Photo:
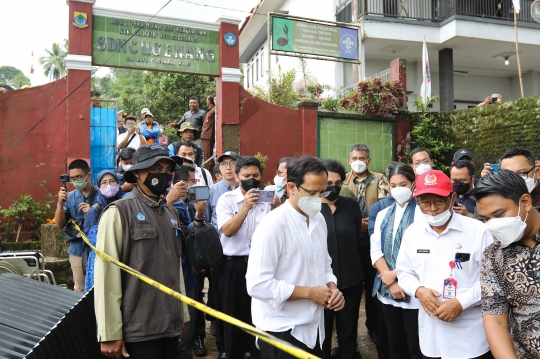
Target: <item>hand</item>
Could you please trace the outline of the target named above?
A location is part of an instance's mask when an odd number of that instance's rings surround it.
[[[91,206],[87,203],[84,202],[79,205],[79,210],[83,212],[85,214],[87,213]]]
[[[124,192],[128,192],[132,191],[135,185],[131,183],[126,183],[128,182],[124,183],[121,187],[121,188]]]
[[[61,202],[63,203],[67,201],[67,191],[65,187],[61,187],[59,192],[58,195],[58,200],[59,204]]]
[[[330,288],[330,300],[329,298],[327,309],[337,311],[342,310],[345,304],[345,300],[343,295],[335,285],[334,284],[333,288]]]
[[[108,357],[120,359],[124,357],[128,357],[130,356],[127,351],[123,340],[117,340],[115,341],[101,342],[100,345],[102,354]]]
[[[325,307],[327,307],[328,302],[331,296],[331,289],[325,286],[318,286],[316,287],[311,287],[309,290],[309,297],[308,295],[309,300],[318,305]]]
[[[176,127],[176,123],[174,122],[173,122],[169,124],[169,128],[175,128]]]
[[[391,270],[393,271],[385,271],[379,274],[378,275],[378,276],[387,287],[389,287],[396,281],[397,275],[396,270]]]
[[[489,163],[485,163],[484,166],[483,171],[482,169],[481,176],[482,178],[486,176],[491,173],[492,169],[493,171],[492,167],[489,166]]]
[[[489,96],[485,99],[484,104],[490,104],[492,102],[492,98],[493,97]]]
[[[259,199],[259,194],[255,192],[258,189],[253,188],[246,192],[246,193],[244,197],[244,202],[243,207],[248,211],[252,208],[258,203]]]
[[[368,218],[362,218],[361,231],[363,233],[367,232],[368,228]]]
[[[196,218],[203,218],[206,210],[207,209],[207,205],[205,201],[196,201],[193,203],[196,211]]]
[[[468,216],[470,214],[466,208],[463,204],[458,204],[458,205],[453,207],[454,212],[456,212],[456,213],[464,216]]]
[[[137,125],[136,124],[133,128],[136,133],[140,135],[140,127]]]
[[[187,193],[188,185],[185,181],[180,181],[173,185],[173,186],[167,195],[166,200],[168,204],[171,204],[181,199],[181,200],[185,200],[187,197]]]
[[[281,200],[275,193],[273,201],[271,202],[270,203],[271,210],[272,210],[280,206],[281,204]]]
[[[441,294],[434,290],[429,289],[424,287],[419,287],[415,294],[415,295],[419,300],[423,308],[429,316],[434,316],[434,314],[440,306],[442,304],[437,301],[436,297],[440,297]]]
[[[181,342],[184,336],[186,328],[185,330],[185,325],[183,322],[181,326],[182,331],[180,335],[178,337],[178,342]]]
[[[446,322],[451,322],[460,315],[463,310],[461,303],[455,298],[454,298],[440,304],[439,308],[435,312],[434,314],[437,318]]]
[[[135,132],[135,128],[137,127],[129,127],[127,130],[128,136],[130,136]]]
[[[395,282],[389,286],[390,291],[393,298],[396,299],[405,299],[406,297],[405,293],[404,292],[399,286],[397,282]]]

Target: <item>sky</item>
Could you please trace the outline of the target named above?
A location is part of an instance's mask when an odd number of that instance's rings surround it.
[[[2,11],[2,23],[4,31],[0,31],[0,43],[2,47],[0,54],[0,66],[12,66],[21,70],[30,80],[33,86],[47,83],[52,81],[44,75],[38,58],[46,56],[45,49],[51,49],[53,43],[61,43],[68,38],[68,30],[71,23],[71,18],[66,0],[0,0]],[[221,16],[233,17],[242,20],[249,15],[249,12],[260,0],[173,0],[157,15],[207,22],[214,22]],[[94,6],[100,8],[137,12],[153,16],[168,0],[97,0]],[[29,73],[33,62],[35,71],[33,75]],[[108,72],[100,71],[95,75],[102,76]]]

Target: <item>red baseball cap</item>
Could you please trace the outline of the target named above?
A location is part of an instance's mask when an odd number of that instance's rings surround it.
[[[453,192],[453,188],[452,183],[449,177],[440,170],[430,170],[418,176],[416,180],[416,189],[414,193],[413,197],[417,197],[424,194],[433,194],[445,197],[447,197]]]

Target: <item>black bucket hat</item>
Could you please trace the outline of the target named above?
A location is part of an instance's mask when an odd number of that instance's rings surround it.
[[[136,183],[136,178],[133,172],[135,170],[143,170],[150,167],[160,160],[164,159],[168,160],[175,169],[178,169],[183,162],[180,157],[173,159],[169,156],[169,151],[167,147],[156,144],[151,145],[146,145],[140,146],[138,150],[134,154],[132,159],[133,165],[124,175],[125,180],[129,183]]]

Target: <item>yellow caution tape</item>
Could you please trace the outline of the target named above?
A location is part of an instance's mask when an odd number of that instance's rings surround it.
[[[220,312],[177,292],[154,280],[132,268],[116,260],[92,245],[84,233],[72,218],[70,221],[81,235],[85,243],[99,256],[106,261],[114,264],[123,270],[148,284],[169,295],[203,312],[213,316],[223,321],[236,326],[248,333],[298,358],[311,359],[321,359],[309,353],[284,341],[239,320],[224,313]]]

